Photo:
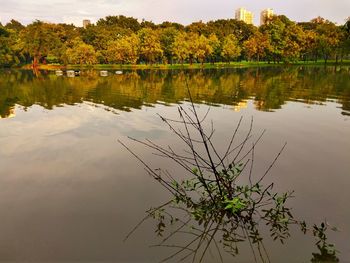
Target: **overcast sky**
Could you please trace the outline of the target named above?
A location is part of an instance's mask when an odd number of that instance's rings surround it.
[[[296,21],[308,21],[318,16],[321,16],[337,23],[344,24],[346,18],[350,16],[350,0],[0,0],[0,21],[4,24],[13,18],[25,24],[27,24],[37,19],[56,23],[60,22],[73,23],[78,26],[82,26],[82,19],[89,19],[95,22],[100,18],[109,15],[121,15],[132,16],[139,19],[151,20],[156,23],[167,21],[178,22],[184,24],[188,24],[192,22],[201,20],[206,21],[222,18],[234,18],[234,10],[240,7],[245,7],[255,14],[255,24],[259,25],[259,15],[261,10],[267,8],[273,8],[277,14],[283,14]]]

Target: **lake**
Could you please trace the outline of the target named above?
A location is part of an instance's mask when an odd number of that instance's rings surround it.
[[[254,120],[253,135],[257,136],[265,129],[265,134],[255,151],[255,172],[260,175],[270,164],[286,141],[288,145],[268,176],[267,181],[275,183],[275,189],[279,191],[295,190],[294,198],[290,201],[294,214],[312,223],[325,220],[340,230],[330,235],[330,241],[336,244],[341,262],[350,262],[350,130],[350,69],[346,67],[292,67],[277,67],[174,71],[126,71],[121,75],[110,74],[102,78],[97,71],[83,71],[80,77],[55,76],[55,72],[0,71],[0,261],[51,262],[157,262],[169,254],[171,249],[149,248],[156,241],[154,221],[145,222],[126,242],[122,241],[128,233],[144,216],[146,210],[161,204],[169,197],[168,193],[146,173],[141,164],[117,142],[118,139],[126,143],[145,160],[155,167],[166,166],[175,176],[180,174],[178,167],[154,156],[150,150],[128,140],[128,136],[140,139],[150,139],[159,144],[182,148],[157,114],[176,119],[178,103],[188,108],[187,83],[197,110],[202,115],[210,108],[207,120],[214,122],[216,143],[219,148],[225,146],[239,119],[243,117],[241,135],[248,131],[251,116]],[[313,252],[317,252],[314,239],[303,235],[296,231],[284,246],[272,241],[266,235],[266,245],[272,262],[310,262]],[[243,248],[236,262],[252,262],[253,258],[248,248]],[[216,262],[209,256],[208,262]]]

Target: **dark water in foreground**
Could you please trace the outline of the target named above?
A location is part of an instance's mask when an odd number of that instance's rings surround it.
[[[242,135],[247,130],[250,117],[254,117],[254,135],[266,129],[266,135],[256,150],[256,173],[266,168],[284,143],[289,143],[267,180],[276,182],[276,188],[282,191],[295,190],[295,197],[291,202],[295,214],[311,222],[319,222],[325,219],[341,231],[330,236],[337,246],[341,262],[350,262],[350,72],[348,68],[333,68],[293,67],[286,68],[242,69],[199,71],[154,71],[126,72],[122,75],[99,77],[97,72],[84,72],[83,76],[75,78],[60,77],[44,72],[37,76],[30,72],[0,71],[0,261],[38,262],[73,261],[92,262],[156,262],[168,255],[170,250],[149,248],[155,239],[153,222],[147,223],[124,244],[123,239],[128,232],[144,215],[144,211],[163,202],[168,197],[166,192],[146,174],[142,167],[117,143],[117,138],[127,142],[126,137],[149,138],[160,144],[171,145],[177,142],[158,118],[157,113],[176,118],[178,102],[187,105],[186,78],[200,114],[204,113],[210,104],[211,110],[208,118],[215,122],[217,144],[223,146],[240,118],[244,117]],[[312,252],[316,252],[313,239],[303,236],[296,232],[285,246],[266,241],[272,262],[310,262]],[[139,145],[131,144],[132,148],[157,167],[165,164]],[[237,262],[253,262],[249,250],[243,247]],[[177,170],[170,166],[175,175]]]

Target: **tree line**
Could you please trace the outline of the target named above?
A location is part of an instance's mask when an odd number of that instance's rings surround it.
[[[182,63],[208,63],[238,61],[246,60],[274,62],[315,61],[322,59],[326,62],[330,59],[338,61],[349,58],[350,50],[350,17],[344,24],[339,26],[332,22],[319,17],[307,22],[297,23],[282,15],[273,17],[266,21],[265,25],[258,27],[233,19],[222,19],[205,23],[200,21],[186,26],[177,23],[167,22],[156,24],[149,21],[138,22],[136,18],[121,16],[108,16],[99,20],[95,25],[89,25],[86,29],[66,24],[55,24],[36,21],[26,26],[13,19],[4,26],[0,24],[0,66],[16,66],[31,63],[34,67],[41,63],[78,64],[148,64],[161,63],[165,64]]]

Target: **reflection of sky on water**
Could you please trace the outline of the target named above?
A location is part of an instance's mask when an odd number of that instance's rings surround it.
[[[44,110],[41,106],[33,106],[25,112],[17,109],[18,114],[17,118],[7,122],[6,129],[0,129],[0,144],[2,141],[2,146],[0,149],[0,154],[9,156],[21,154],[26,155],[32,151],[39,150],[45,147],[49,147],[53,143],[57,150],[62,147],[61,140],[66,142],[83,139],[90,140],[92,136],[112,136],[111,131],[100,127],[110,126],[116,129],[120,136],[128,136],[140,138],[148,138],[150,139],[163,137],[165,133],[164,129],[159,129],[159,118],[156,116],[138,116],[135,114],[123,115],[119,116],[107,113],[101,108],[85,104],[82,104],[77,107],[73,106],[67,106],[63,108],[57,108],[53,111]],[[43,138],[46,142],[44,146],[42,142]],[[38,114],[42,117],[37,118]],[[117,134],[112,135],[117,136]]]
[[[164,145],[177,143],[155,114],[160,113],[175,119],[177,112],[176,107],[158,106],[130,112],[111,113],[89,104],[81,104],[74,106],[67,106],[48,111],[35,105],[25,111],[16,108],[17,117],[0,123],[0,210],[3,220],[0,230],[3,236],[0,240],[0,257],[21,260],[30,258],[34,260],[69,259],[109,260],[120,262],[151,262],[168,252],[148,249],[149,241],[153,239],[153,225],[146,224],[127,244],[120,242],[129,229],[142,218],[144,210],[161,202],[166,195],[143,170],[141,166],[117,143],[117,138],[127,142],[126,136],[152,139]],[[327,103],[323,106],[290,103],[275,113],[255,111],[253,101],[248,101],[247,107],[236,114],[231,107],[212,107],[208,118],[213,119],[217,132],[215,136],[218,145],[225,146],[228,135],[242,115],[246,118],[243,126],[246,130],[250,117],[254,116],[254,136],[258,135],[263,129],[267,129],[267,133],[257,150],[256,172],[263,171],[284,142],[288,142],[287,148],[273,171],[269,180],[274,180],[281,190],[296,189],[296,197],[292,202],[296,214],[312,221],[319,221],[325,217],[342,230],[335,238],[343,255],[350,255],[345,246],[350,230],[347,224],[350,218],[346,203],[338,201],[350,199],[346,187],[349,183],[348,173],[349,169],[348,157],[350,142],[347,138],[350,128],[335,103]],[[298,262],[308,259],[312,249],[310,241],[300,237],[290,241],[285,248],[267,242],[272,257],[278,260],[287,256],[293,262],[292,251],[299,251]],[[158,166],[165,165],[141,147],[131,144],[143,157]],[[205,105],[197,108],[202,115],[207,110]],[[178,171],[171,166],[170,171]],[[241,257],[243,263],[246,256]]]

